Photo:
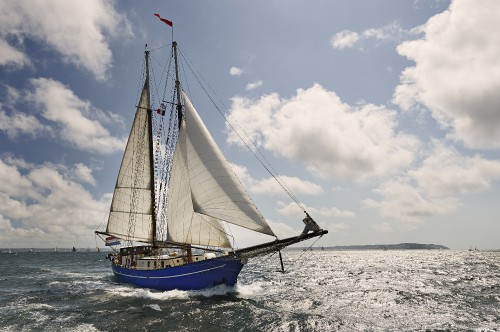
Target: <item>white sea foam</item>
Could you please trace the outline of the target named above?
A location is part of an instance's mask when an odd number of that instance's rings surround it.
[[[36,323],[37,324],[41,324],[46,322],[50,320],[50,315],[42,312],[41,311],[27,310],[30,314],[30,316]]]
[[[267,284],[269,283],[259,281],[256,281],[249,284],[244,284],[240,283],[236,284],[236,288],[237,294],[238,297],[247,299],[258,296],[266,291],[269,287],[265,287],[269,285]]]
[[[62,331],[75,332],[98,332],[102,331],[97,328],[92,324],[80,324],[79,326],[73,327],[63,328]]]
[[[101,280],[96,281],[94,280],[75,280],[71,282],[72,287],[76,287],[79,289],[83,288],[93,290],[99,289],[103,289],[107,288],[107,283],[106,283]]]
[[[193,290],[187,291],[179,290],[159,291],[147,289],[137,288],[126,286],[118,286],[108,290],[109,293],[116,294],[125,297],[133,297],[156,300],[187,299],[195,297],[209,297],[225,295],[231,293],[236,293],[235,287],[225,286],[227,285],[219,285],[217,286],[200,290]]]
[[[25,305],[29,310],[41,310],[54,309],[54,307],[50,305],[43,303],[33,303]]]
[[[108,290],[108,292],[124,297],[132,297],[148,299],[157,300],[185,299],[189,299],[189,292],[187,291],[174,290],[161,292],[162,291],[153,291],[149,289],[134,288],[132,287],[123,286]]]
[[[226,295],[226,294],[235,293],[236,291],[234,286],[219,285],[217,286],[200,290],[190,291],[188,292],[189,296],[193,297],[194,296],[199,296],[208,297]]]
[[[157,304],[152,304],[147,306],[151,308],[154,310],[158,311],[162,311],[159,305]]]

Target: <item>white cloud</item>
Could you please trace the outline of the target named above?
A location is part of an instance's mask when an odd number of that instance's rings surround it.
[[[372,28],[365,30],[362,34],[364,38],[373,38],[380,41],[387,40],[401,41],[407,37],[412,34],[419,33],[419,28],[410,30],[403,29],[398,22],[392,22],[384,27],[378,28]]]
[[[0,109],[0,131],[2,131],[11,139],[15,139],[21,135],[27,135],[33,137],[38,137],[46,135],[53,136],[54,134],[52,128],[43,124],[35,117],[31,115],[26,114],[22,112],[14,112],[10,115]]]
[[[341,49],[350,48],[354,46],[359,39],[359,34],[355,32],[348,30],[344,30],[342,31],[337,33],[331,38],[330,42],[333,48],[337,49]]]
[[[391,22],[385,26],[378,28],[369,28],[360,33],[347,30],[342,31],[337,33],[331,38],[330,42],[333,48],[338,49],[354,48],[357,45],[363,41],[373,39],[377,41],[401,41],[413,35],[418,34],[421,32],[419,27],[409,30],[402,28],[398,22]]]
[[[93,238],[93,232],[103,218],[109,206],[109,196],[96,201],[89,192],[78,182],[71,180],[69,174],[65,174],[57,169],[66,169],[61,165],[35,165],[27,171],[12,164],[27,164],[21,162],[9,163],[17,160],[13,158],[2,158],[0,162],[0,242],[3,246],[14,247],[21,247],[32,246],[45,247],[49,243],[55,246],[72,246],[85,240],[88,244]]]
[[[365,201],[365,207],[378,208],[381,216],[396,219],[404,223],[415,224],[421,221],[423,217],[453,213],[461,206],[459,195],[479,192],[489,189],[493,181],[500,179],[500,161],[487,160],[479,156],[467,157],[460,155],[457,151],[434,140],[431,151],[418,168],[408,171],[407,174],[383,183],[373,191],[382,196],[382,200],[378,201],[370,199]]]
[[[250,91],[258,88],[262,86],[263,85],[263,81],[262,80],[258,80],[258,81],[250,83],[247,84],[245,88],[246,91]]]
[[[391,224],[388,222],[383,222],[381,223],[380,223],[372,225],[372,228],[377,231],[379,232],[386,233],[391,233],[395,231]]]
[[[231,167],[246,189],[253,193],[258,194],[281,195],[283,196],[287,194],[284,189],[278,183],[275,178],[271,177],[259,180],[252,178],[248,172],[247,168],[243,166],[230,163]],[[319,195],[325,192],[322,187],[309,181],[305,181],[295,177],[284,176],[280,176],[279,179],[281,183],[283,183],[286,188],[295,194]]]
[[[15,165],[8,164],[0,159],[0,193],[4,194],[11,197],[27,197],[35,199],[39,199],[40,197],[37,192],[32,191],[32,185],[30,181],[25,177],[21,173]],[[15,160],[14,158],[10,158],[10,160]]]
[[[17,167],[19,169],[25,170],[29,170],[35,168],[35,165],[26,161],[23,159],[16,158],[15,156],[9,153],[7,153],[0,156],[0,157],[5,163],[6,164]]]
[[[491,160],[485,159],[478,155],[470,157],[466,157],[458,153],[457,151],[438,142],[434,142],[432,154],[425,159],[420,168],[407,172],[427,194],[433,197],[480,192],[489,189],[492,181],[500,179],[500,160]]]
[[[302,228],[301,228],[303,225],[299,223],[296,223],[296,228],[290,226],[284,223],[275,222],[270,220],[267,220],[268,223],[273,231],[280,239],[289,237],[296,236],[302,232]]]
[[[396,130],[397,124],[395,112],[384,107],[371,104],[356,106],[350,106],[342,102],[334,92],[328,91],[318,84],[306,90],[298,89],[296,95],[289,99],[280,99],[277,93],[266,95],[257,100],[240,97],[233,98],[228,118],[230,123],[238,123],[255,143],[279,155],[304,164],[312,174],[335,179],[352,179],[359,181],[394,173],[410,165],[420,142],[414,137]],[[242,143],[234,133],[229,131],[228,142],[238,144]]]
[[[232,76],[241,76],[243,73],[243,69],[236,67],[231,67],[229,72],[230,72],[231,77]]]
[[[47,44],[62,55],[64,61],[83,67],[92,73],[98,80],[105,80],[112,61],[112,54],[107,41],[107,36],[132,35],[131,28],[125,16],[118,13],[113,6],[113,2],[94,0],[89,0],[81,2],[73,2],[53,0],[42,1],[16,0],[18,1],[0,1],[0,65],[13,64],[17,66],[22,66],[31,62],[19,47],[26,37]],[[6,41],[14,38],[18,41],[17,48]]]
[[[11,86],[5,85],[6,93],[3,103],[0,103],[0,132],[4,132],[10,139],[15,139],[22,135],[30,136],[35,138],[48,135],[49,136],[54,136],[55,134],[51,127],[43,124],[34,116],[20,111],[16,108],[16,104],[21,101],[24,94]]]
[[[441,126],[451,130],[450,138],[463,143],[469,148],[500,148],[500,113],[497,108],[500,103],[500,57],[500,1],[483,1],[479,4],[472,0],[454,0],[447,10],[429,19],[422,29],[426,35],[420,39],[406,42],[398,46],[397,52],[415,62],[415,66],[407,68],[403,71],[400,84],[394,92],[393,101],[404,109],[409,109],[419,104],[428,108]]]
[[[309,181],[305,181],[295,177],[284,176],[280,176],[279,179],[280,183],[288,190],[294,193],[297,193],[311,195],[318,195],[324,193],[323,187]],[[275,178],[268,178],[253,182],[251,188],[252,192],[256,193],[260,193],[279,194],[284,192],[283,188],[278,183]]]
[[[337,233],[350,229],[350,226],[344,222],[336,223],[329,222],[324,224],[320,223],[320,227],[329,231],[329,233]]]
[[[29,100],[41,109],[41,115],[46,119],[56,124],[58,128],[58,132],[63,142],[73,145],[78,149],[106,154],[121,150],[125,144],[125,139],[119,139],[112,136],[109,132],[97,119],[103,117],[103,112],[94,108],[89,101],[85,101],[78,98],[70,89],[59,82],[51,79],[40,78],[31,80],[32,90],[28,96]]]
[[[383,183],[373,191],[384,198],[379,201],[368,199],[364,201],[365,207],[379,209],[379,213],[382,217],[387,218],[395,219],[407,225],[416,225],[421,222],[422,218],[442,214],[448,214],[456,211],[459,205],[458,200],[454,197],[429,197],[422,188],[416,187],[411,183],[411,179],[405,177],[401,177]]]
[[[302,208],[295,203],[286,204],[282,202],[278,202],[281,207],[276,211],[282,215],[302,219],[304,216],[303,208],[313,217],[318,216],[332,218],[352,218],[356,215],[352,212],[347,210],[341,210],[335,207],[329,207],[331,208],[323,207],[317,208],[304,205],[304,203]]]
[[[31,63],[28,57],[22,52],[9,44],[7,41],[0,39],[0,66],[5,66],[22,67],[30,64]],[[2,37],[0,34],[0,38]]]
[[[92,174],[92,169],[87,166],[87,165],[80,163],[74,165],[74,169],[73,172],[75,179],[76,180],[80,182],[87,183],[91,184],[95,186],[96,182]]]

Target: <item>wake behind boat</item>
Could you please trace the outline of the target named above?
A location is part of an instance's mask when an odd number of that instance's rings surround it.
[[[173,42],[170,60],[174,59],[175,82],[171,83],[173,92],[171,101],[158,101],[159,105],[154,112],[151,105],[149,51],[145,51],[145,79],[128,140],[118,174],[105,232],[95,231],[99,235],[105,235],[106,244],[115,247],[124,245],[109,256],[114,274],[118,280],[137,286],[161,290],[179,289],[184,290],[200,289],[220,284],[234,285],[241,270],[249,258],[280,251],[283,248],[308,239],[326,234],[307,213],[303,221],[306,225],[301,235],[279,240],[240,183],[182,87],[179,79],[177,43]],[[275,240],[243,249],[235,249],[228,236],[228,223],[276,238]],[[170,113],[165,112],[170,104]],[[165,77],[174,77],[168,73]],[[163,118],[168,118],[166,125]]]

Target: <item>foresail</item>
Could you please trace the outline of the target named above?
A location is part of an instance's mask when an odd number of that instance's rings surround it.
[[[151,139],[148,127],[149,89],[147,82],[143,89],[130,134],[125,150],[119,172],[112,201],[106,232],[122,239],[146,242],[153,242],[153,213],[151,163],[149,144]]]
[[[186,141],[185,140],[187,174],[185,175],[190,185],[191,197],[195,212],[262,233],[270,235],[274,234],[243,188],[231,169],[211,135],[186,95],[184,93],[185,107]]]
[[[174,155],[169,186],[169,194],[167,206],[167,239],[173,242],[194,244],[228,248],[231,247],[222,225],[214,218],[202,215],[194,211],[187,162],[186,135],[186,127],[185,122],[182,122]]]

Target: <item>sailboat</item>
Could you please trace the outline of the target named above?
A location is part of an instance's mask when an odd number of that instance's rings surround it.
[[[278,239],[237,178],[181,85],[179,78],[177,43],[173,41],[171,56],[175,63],[175,84],[171,101],[162,103],[156,111],[151,107],[149,51],[145,50],[145,78],[128,140],[118,174],[105,231],[95,231],[99,236],[116,250],[109,257],[113,273],[118,281],[141,287],[162,290],[197,290],[221,284],[234,286],[240,272],[250,258],[278,252],[282,267],[281,249],[302,241],[327,234],[307,213],[303,221],[306,225],[303,232],[297,236],[282,239]],[[275,240],[237,250],[228,238],[227,224],[245,228],[253,232],[272,236]],[[154,128],[163,128],[170,133],[164,143],[160,143],[153,128],[155,119],[162,119],[167,104],[172,106],[167,126],[159,125]],[[158,154],[165,156],[165,162],[159,161]]]

